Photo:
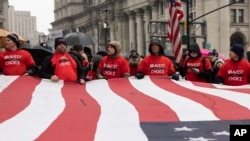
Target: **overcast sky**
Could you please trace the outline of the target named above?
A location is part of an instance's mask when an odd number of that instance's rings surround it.
[[[54,1],[52,0],[9,0],[9,5],[10,5],[14,6],[16,11],[20,11],[18,10],[25,11],[29,11],[31,12],[31,16],[36,16],[37,20],[37,28],[38,32],[43,32],[46,34],[48,34],[48,28],[49,28],[53,27],[49,24],[54,21],[54,16],[53,12],[54,8]]]

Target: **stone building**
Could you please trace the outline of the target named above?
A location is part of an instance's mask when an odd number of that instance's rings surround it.
[[[8,0],[0,0],[0,28],[6,29],[10,28],[8,26]]]
[[[168,0],[54,0],[55,4],[55,11],[54,9],[55,20],[52,24],[53,30],[63,30],[64,36],[68,33],[76,31],[78,28],[80,32],[86,33],[97,39],[98,43],[92,50],[96,51],[99,49],[104,50],[107,43],[111,40],[118,40],[122,43],[123,49],[123,53],[127,52],[132,49],[136,49],[142,55],[146,55],[150,39],[155,36],[163,39],[166,45],[167,40],[164,36],[167,30],[166,26],[166,22],[168,18]],[[249,15],[250,9],[249,11],[250,4],[248,0],[190,0],[189,9],[189,13],[190,20],[194,20],[201,23],[207,23],[205,24],[190,24],[190,32],[191,40],[199,43],[201,47],[214,48],[226,56],[228,56],[230,43],[238,43],[242,44],[246,47],[248,47],[250,34],[249,30],[250,22]],[[159,31],[152,33],[154,22],[151,21],[157,21],[161,28],[156,29]],[[225,7],[200,18],[199,17],[220,7]],[[186,13],[186,2],[182,2],[184,12]],[[240,2],[228,6],[229,2],[239,1]],[[182,34],[185,30],[182,25],[181,32]],[[183,22],[187,19],[186,14],[182,22]],[[157,36],[158,34],[163,36]]]

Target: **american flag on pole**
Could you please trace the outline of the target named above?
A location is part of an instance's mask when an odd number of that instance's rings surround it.
[[[180,36],[180,24],[179,24],[182,19],[184,15],[181,5],[181,4],[180,0],[170,0],[169,9],[169,14],[168,27],[168,31],[167,35],[169,39],[171,42],[174,55],[177,63],[180,61],[182,54],[182,42]]]
[[[72,82],[62,82],[54,83],[49,80],[26,76],[6,76],[0,75],[0,140],[3,141],[106,141],[229,141],[229,124],[250,124],[250,85],[238,86],[233,87],[220,85],[193,82],[182,80],[178,81],[172,80],[167,77],[147,76],[143,79],[139,80],[133,77],[127,78],[104,80],[94,80],[82,85]]]

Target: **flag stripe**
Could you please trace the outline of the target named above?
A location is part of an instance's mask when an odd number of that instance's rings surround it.
[[[183,17],[184,15],[181,5],[181,4],[180,0],[170,0],[169,9],[169,17],[168,28],[168,32],[167,34],[170,41],[171,41],[172,47],[174,54],[176,62],[179,63],[180,60],[182,55],[182,42],[180,36],[180,27],[179,23]]]
[[[10,79],[8,81],[6,78],[2,77],[0,79],[5,81],[1,84],[1,85],[3,89],[0,95],[0,123],[1,123],[8,119],[12,117],[23,110],[24,109],[29,105],[32,95],[33,92],[37,84],[39,84],[41,80],[40,79],[36,79],[32,77],[26,76],[28,77],[10,77]],[[32,83],[29,82],[32,81]],[[28,87],[27,85],[28,83]]]
[[[236,103],[249,109],[250,109],[250,97],[249,93],[241,93],[227,90],[219,89],[210,88],[198,87],[192,84],[192,82],[188,81],[186,81],[182,83],[178,83],[180,86],[188,88],[192,88],[192,90],[206,92],[206,94],[217,96],[225,99]],[[248,111],[249,113],[249,110]]]
[[[128,141],[132,140],[137,141],[144,141],[148,140],[146,136],[143,132],[140,126],[139,116],[133,105],[132,105],[124,99],[119,96],[110,89],[108,85],[108,81],[106,80],[97,80],[93,83],[96,85],[91,85],[92,82],[86,87],[87,91],[101,106],[101,114],[100,118],[98,122],[95,138],[95,141],[117,141],[121,140]]]
[[[75,85],[75,82],[64,82],[65,84],[63,85],[62,92],[63,96],[65,100],[66,106],[63,112],[51,125],[37,140],[44,140],[67,141],[71,140],[76,141],[82,141],[84,138],[84,141],[93,141],[96,129],[98,118],[99,120],[100,112],[100,107],[96,101],[87,93],[85,89],[85,85]]]
[[[213,120],[218,120],[218,118],[208,109],[199,103],[196,102],[191,99],[186,98],[165,90],[157,86],[152,82],[148,76],[143,77],[147,81],[140,81],[129,78],[131,79],[129,79],[133,86],[137,86],[138,90],[154,98],[159,100],[167,105],[169,105],[176,113],[181,121],[186,121]],[[198,114],[199,112],[199,116],[194,116]],[[142,87],[138,87],[139,86],[144,86]],[[157,78],[160,79],[162,78]]]
[[[234,86],[233,87],[228,85],[222,85],[218,84],[220,85],[216,84],[207,83],[193,82],[192,82],[193,84],[194,85],[202,87],[212,88],[216,88],[221,89],[228,90],[241,93],[250,94],[249,87],[250,89],[250,85]]]
[[[0,94],[1,96],[1,92],[7,87],[14,81],[19,77],[17,76],[12,76],[0,75],[0,85],[1,83],[0,88]]]
[[[211,95],[207,94],[211,91],[196,90],[192,88],[194,87],[184,87],[180,85],[176,85],[175,81],[167,81],[166,79],[158,79],[152,78],[152,81],[160,87],[166,90],[176,94],[193,100],[203,105],[208,108],[219,118],[223,120],[227,120],[242,119],[250,118],[250,114],[248,109],[236,103],[222,98],[215,95]],[[234,109],[238,109],[236,110],[228,110],[228,107],[232,107]],[[188,81],[186,81],[182,83],[188,83]],[[166,86],[166,80],[168,83]]]
[[[134,105],[138,112],[140,117],[140,121],[143,122],[154,122],[173,121],[179,121],[178,117],[177,116],[173,110],[163,103],[158,100],[148,96],[143,93],[142,93],[132,86],[128,79],[116,79],[112,80],[109,80],[109,85],[112,90],[113,91],[120,96],[127,100],[132,104]],[[134,79],[136,78],[132,78],[130,79]],[[139,81],[141,80],[136,80]]]
[[[17,140],[33,140],[39,136],[42,132],[46,130],[48,126],[52,123],[63,110],[65,106],[64,100],[61,94],[61,88],[63,84],[62,82],[55,83],[51,83],[50,80],[43,80],[36,88],[32,96],[31,103],[21,112],[16,115],[12,118],[2,123],[0,127],[0,140],[8,140],[12,141]],[[35,77],[34,80],[31,80],[32,83],[28,83],[29,84],[33,84],[34,81],[35,83]],[[19,78],[22,79],[26,79],[28,78],[22,77]],[[22,83],[27,85],[24,80]],[[26,93],[24,93],[28,95],[30,94]],[[21,89],[24,90],[26,89]]]

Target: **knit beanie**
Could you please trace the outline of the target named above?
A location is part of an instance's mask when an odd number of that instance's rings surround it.
[[[230,47],[230,51],[232,51],[238,56],[242,58],[244,55],[244,49],[243,45],[239,44],[234,44]]]
[[[63,37],[59,37],[55,39],[55,43],[54,45],[55,49],[60,43],[63,43],[67,48],[67,45],[65,39]]]
[[[18,47],[20,47],[20,44],[18,36],[15,34],[10,34],[6,36],[8,37],[6,38],[8,38],[14,42],[17,46]]]
[[[216,49],[211,50],[208,54],[208,55],[212,55],[218,57],[218,51],[217,53]]]

